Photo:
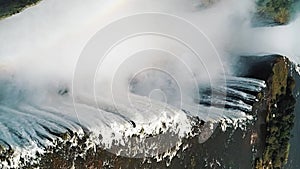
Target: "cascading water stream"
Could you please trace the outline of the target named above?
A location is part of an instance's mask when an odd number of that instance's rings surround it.
[[[253,40],[253,35],[264,38],[271,42],[269,38],[282,29],[274,28],[252,29],[248,24],[248,16],[254,1],[222,1],[206,9],[201,10],[188,3],[183,5],[183,1],[165,1],[160,4],[154,3],[148,7],[144,1],[139,1],[134,6],[130,3],[113,2],[106,7],[104,2],[93,0],[84,6],[77,2],[69,0],[64,2],[44,1],[35,8],[0,22],[1,63],[0,92],[0,144],[7,148],[15,149],[19,156],[34,156],[36,151],[43,152],[47,146],[55,146],[56,139],[61,139],[61,134],[76,132],[81,136],[88,133],[92,136],[91,141],[93,145],[100,145],[105,149],[111,149],[113,153],[134,157],[138,154],[146,154],[151,157],[163,153],[189,135],[192,127],[191,117],[196,117],[210,124],[228,120],[234,123],[238,121],[246,121],[252,118],[251,113],[253,103],[257,101],[256,94],[266,87],[265,82],[257,79],[229,76],[221,77],[220,70],[226,69],[226,62],[233,60],[236,55],[257,53],[257,41],[266,44],[266,40]],[[166,16],[167,27],[162,24],[161,34],[145,34],[140,37],[122,37],[116,40],[127,39],[127,43],[119,44],[118,49],[110,53],[99,71],[102,76],[94,81],[94,74],[79,73],[79,82],[95,83],[97,89],[93,91],[92,87],[84,84],[74,91],[70,80],[80,52],[92,36],[110,20],[119,19],[143,10],[167,13],[189,20],[185,22],[180,19],[175,19],[165,14],[154,19],[155,23]],[[110,37],[114,37],[124,30],[129,32],[136,27],[143,27],[142,20],[138,20],[138,26],[132,26],[127,30],[126,24],[119,27],[103,36],[100,47],[107,45]],[[111,89],[111,84],[107,85],[107,77],[114,77],[115,69],[123,73],[120,79],[116,78],[117,90],[113,91],[113,97],[107,96]],[[139,74],[143,68],[156,67],[164,69],[179,79],[174,79],[154,71]],[[276,45],[266,50],[264,45],[260,45],[259,52],[269,52],[280,48]],[[189,45],[201,49],[199,53],[187,50]],[[275,29],[275,32],[266,37],[263,36],[268,29]],[[199,30],[195,31],[186,23],[193,22]],[[89,69],[95,62],[89,61],[87,66],[83,70]],[[171,36],[162,36],[168,33],[178,35],[179,38]],[[219,50],[218,58],[214,57],[215,50]],[[54,7],[57,12],[46,13]],[[66,8],[70,8],[69,15],[65,15]],[[168,144],[165,148],[160,148],[159,144]],[[130,145],[132,149],[126,149],[126,142]],[[13,164],[17,167],[20,162],[16,160]],[[182,38],[189,44],[180,43]],[[182,27],[172,26],[178,22]],[[210,51],[212,42],[216,46]],[[140,136],[137,142],[133,136]],[[131,60],[124,55],[132,55]],[[124,65],[123,69],[118,69],[120,65]],[[275,42],[281,42],[279,37]],[[161,140],[161,134],[166,138]],[[120,146],[124,149],[121,153]],[[149,146],[153,151],[149,152]],[[155,25],[152,29],[157,30]],[[287,49],[279,52],[284,53]],[[250,42],[256,45],[249,45]],[[293,28],[297,26],[295,22]],[[211,41],[207,41],[207,36]],[[149,19],[146,23],[153,20]]]
[[[200,90],[200,98],[196,99],[194,104],[183,104],[181,108],[161,102],[161,100],[156,101],[147,97],[137,95],[137,93],[131,93],[131,103],[135,106],[123,104],[116,105],[107,102],[99,97],[97,105],[85,97],[81,98],[85,102],[80,102],[74,103],[84,111],[84,114],[75,114],[73,106],[71,93],[61,93],[62,89],[58,88],[50,91],[56,91],[56,93],[47,93],[46,100],[35,103],[26,93],[26,91],[35,89],[28,89],[13,85],[13,81],[8,82],[3,78],[1,82],[2,86],[1,101],[0,111],[1,109],[0,124],[2,129],[0,132],[0,142],[4,145],[11,147],[21,147],[25,148],[33,143],[40,147],[45,147],[62,133],[73,131],[81,131],[85,130],[108,136],[115,131],[112,127],[112,123],[116,126],[128,126],[123,132],[127,130],[132,130],[132,134],[136,134],[134,128],[137,126],[150,125],[161,118],[164,113],[171,119],[181,114],[181,115],[196,116],[205,121],[216,122],[223,119],[247,119],[248,114],[251,110],[251,105],[255,100],[255,94],[253,91],[257,92],[265,87],[265,83],[260,80],[245,78],[231,77],[227,86],[221,86],[211,89]],[[112,138],[107,137],[102,140],[107,140],[106,145],[111,144]],[[8,99],[19,100],[15,103],[7,102]],[[137,83],[132,91],[137,90],[138,85]],[[149,131],[150,133],[155,134],[155,131]],[[77,120],[77,116],[82,117]],[[157,128],[162,127],[158,124]]]

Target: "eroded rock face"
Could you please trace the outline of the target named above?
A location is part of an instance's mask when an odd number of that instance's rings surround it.
[[[267,89],[260,96],[262,101],[253,107],[257,109],[258,123],[259,131],[258,129],[257,137],[261,139],[260,147],[261,147],[256,159],[255,168],[282,168],[287,163],[289,151],[289,142],[291,135],[291,131],[293,127],[295,114],[294,109],[296,101],[294,97],[293,92],[295,85],[295,81],[291,74],[292,63],[285,57],[277,55],[273,55],[269,56],[263,57],[253,61],[250,56],[242,59],[246,60],[251,65],[256,65],[256,69],[248,70],[249,75],[265,80],[267,83]],[[264,64],[259,64],[259,60]],[[257,72],[263,72],[260,74]],[[266,61],[269,60],[269,63]]]
[[[265,121],[266,123],[266,127],[265,146],[263,155],[258,161],[256,168],[261,168],[265,167],[270,168],[281,168],[287,163],[290,146],[289,142],[291,135],[291,131],[294,125],[294,117],[295,119],[294,109],[296,102],[296,100],[293,94],[295,80],[294,79],[289,72],[291,64],[285,57],[279,57],[274,62],[271,75],[268,79],[269,92],[267,94],[269,99],[267,103],[268,108]]]

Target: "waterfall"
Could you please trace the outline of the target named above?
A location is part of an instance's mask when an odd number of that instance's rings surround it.
[[[138,135],[142,144],[150,135],[155,137],[170,132],[175,138],[169,139],[178,143],[183,138],[189,136],[192,129],[192,117],[196,117],[211,125],[226,120],[234,122],[251,120],[252,104],[257,101],[256,95],[266,87],[265,82],[261,80],[230,75],[219,75],[228,71],[227,62],[234,60],[236,55],[271,52],[280,48],[275,45],[266,50],[264,45],[260,45],[257,52],[257,43],[278,43],[281,48],[280,36],[272,42],[267,35],[266,41],[260,40],[267,28],[260,30],[250,28],[248,24],[253,1],[222,1],[206,9],[199,9],[199,4],[186,3],[182,1],[167,1],[152,4],[142,0],[135,4],[116,1],[108,3],[95,0],[82,5],[80,1],[67,0],[63,3],[54,1],[43,1],[38,5],[10,18],[1,21],[0,40],[1,47],[0,88],[0,144],[7,148],[15,149],[21,156],[34,155],[36,151],[43,152],[45,147],[55,145],[55,140],[60,139],[62,133],[76,132],[81,135],[88,133],[92,135],[94,140],[90,140],[93,145],[100,145],[107,149],[116,149],[114,143],[125,145],[132,136]],[[104,30],[103,35],[94,44],[100,44],[98,47],[104,51],[112,49],[99,67],[98,60],[100,54],[93,50],[89,51],[95,58],[78,57],[87,43],[99,29]],[[149,19],[141,18],[131,26],[124,16],[135,16],[139,12],[150,11]],[[155,143],[156,139],[148,142],[154,150],[149,156],[163,152],[158,146],[160,142]],[[128,154],[145,153],[147,147],[137,144],[134,151]],[[112,85],[109,80],[113,81],[117,84],[112,97],[108,95]],[[73,87],[71,78],[77,78],[79,83],[88,83]],[[78,76],[72,77],[75,71],[79,71]],[[113,27],[115,23],[127,23]],[[99,73],[95,81],[94,72]],[[282,53],[288,50],[289,44]],[[162,71],[154,73],[154,69]],[[81,68],[77,63],[84,64]],[[2,68],[10,67],[7,71]],[[93,92],[94,84],[97,88]],[[121,153],[115,150],[113,153]]]
[[[40,92],[40,90],[16,85],[13,80],[1,79],[0,122],[0,144],[10,147],[21,147],[32,146],[33,143],[40,147],[45,147],[58,137],[62,133],[69,131],[74,131],[81,132],[86,131],[95,132],[97,135],[102,134],[106,145],[111,145],[112,138],[110,133],[117,133],[114,127],[119,126],[125,126],[118,132],[121,140],[125,131],[129,136],[138,132],[137,128],[149,128],[145,132],[149,134],[155,134],[155,130],[160,128],[162,120],[172,122],[173,127],[180,123],[181,132],[181,136],[190,131],[190,123],[187,116],[196,116],[205,121],[217,122],[223,119],[246,119],[249,117],[253,103],[256,99],[255,95],[265,87],[265,83],[261,80],[232,76],[226,78],[226,85],[210,87],[208,86],[200,88],[200,98],[193,98],[194,103],[184,103],[179,107],[174,101],[170,104],[134,93],[130,94],[131,101],[130,105],[125,102],[119,102],[116,104],[109,102],[104,98],[97,98],[96,104],[90,96],[82,96],[74,103],[73,104],[72,93],[68,93],[67,89],[48,86],[49,88],[43,101],[32,99],[29,92]],[[74,108],[75,103],[77,111],[75,113]]]

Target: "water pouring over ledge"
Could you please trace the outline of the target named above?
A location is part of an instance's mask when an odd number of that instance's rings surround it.
[[[249,101],[246,101],[240,98],[241,99],[233,100],[231,99],[217,98],[212,99],[212,104],[209,100],[210,95],[207,95],[205,99],[200,99],[192,97],[193,99],[196,103],[200,102],[200,104],[209,105],[213,104],[214,105],[218,108],[223,107],[219,105],[224,105],[225,102],[226,104],[226,108],[236,109],[234,110],[236,111],[243,112],[247,112],[250,108],[251,103],[250,105],[251,100],[255,99],[246,92],[243,92],[238,95],[247,95],[247,97],[246,97]],[[105,101],[101,101],[101,98],[99,98],[101,104],[95,104],[88,101],[87,100],[91,100],[90,96],[82,96],[78,98],[81,99],[80,106],[84,111],[88,106],[86,105],[94,105],[90,107],[98,107],[99,109],[99,105],[105,110],[106,110],[111,113],[105,114],[105,118],[106,116],[110,117],[114,112],[115,111],[111,111],[110,103],[105,103]],[[88,125],[88,127],[84,127],[80,124],[83,122],[81,120],[79,123],[77,117],[74,118],[72,114],[71,118],[64,115],[68,120],[73,121],[72,125],[67,125],[67,127],[63,126],[60,126],[55,129],[51,129],[51,130],[64,131],[68,131],[68,128],[72,128],[72,130],[82,130],[81,128],[85,130],[92,127]],[[42,110],[39,112],[47,111],[51,110],[53,114],[58,114],[59,117],[61,113],[60,110],[57,106],[59,104],[53,103],[52,104],[51,100],[55,100],[56,96],[54,97],[46,97],[50,100],[47,100],[49,102],[45,102],[44,109],[40,109],[39,107],[43,105],[38,102],[35,103],[36,100],[34,101],[35,105],[36,108]],[[52,91],[47,92],[47,90],[43,90],[40,92],[44,92],[48,94],[51,93],[50,96],[58,94],[66,96],[71,93],[69,88],[63,83],[61,84],[54,84],[54,87],[50,90]],[[136,123],[139,122],[139,119],[134,119],[137,121],[129,120],[128,118],[122,117],[122,114],[118,112],[119,114],[122,118],[117,117],[112,119],[114,120],[112,121],[117,121],[126,124],[123,126],[127,126],[127,124],[130,123],[128,126],[136,126]],[[185,110],[187,114],[193,114],[197,115],[198,109],[199,109],[199,105],[194,105],[186,104],[188,105],[184,105],[185,109],[183,107],[182,110]],[[31,108],[26,106],[27,103],[24,103],[23,107],[22,106],[18,109],[22,112],[23,109],[27,111],[27,112],[36,111],[35,108]],[[245,90],[240,88],[236,91],[236,87],[226,87],[229,92],[229,90],[235,93],[240,92]],[[209,110],[203,112],[205,117],[207,117],[207,119],[213,119],[218,117],[212,116],[214,117],[209,117],[206,115]],[[49,130],[44,128],[40,128],[38,132],[34,132],[37,133],[41,133]],[[140,101],[143,103],[140,105],[149,105],[149,100],[145,101],[146,102]],[[24,90],[18,90],[17,88],[17,91],[21,91],[21,93],[26,93],[26,90],[28,93],[26,94],[30,95],[26,88],[25,92],[22,91]],[[9,100],[3,101],[6,103],[12,101],[10,100],[16,101],[15,99],[10,99],[12,100],[7,99]],[[71,108],[71,102],[67,102],[66,107],[70,106]],[[157,98],[161,101],[164,100],[162,96]],[[21,100],[28,97],[20,97],[17,100]],[[123,112],[127,112],[122,110],[126,109],[127,108],[122,107],[120,108]],[[43,141],[34,141],[37,142],[42,142],[38,144],[43,145]],[[75,111],[70,108],[66,108],[66,109],[70,109],[70,113],[71,112]],[[56,128],[52,126],[54,125],[49,124],[50,128]],[[159,107],[165,109],[165,105],[163,105]],[[236,103],[241,103],[241,105],[237,106],[236,107]],[[9,104],[7,104],[11,106],[16,104],[10,103]],[[98,115],[101,119],[102,118],[102,114]],[[3,108],[4,112],[8,109]],[[217,97],[219,95],[217,94],[213,96]],[[44,121],[42,119],[41,121],[38,125]],[[52,138],[48,136],[43,136],[48,138]],[[33,91],[36,89],[30,89],[29,90]],[[138,100],[142,99],[137,96]],[[219,89],[217,90],[225,90],[223,89],[217,88]],[[207,91],[203,93],[210,93]],[[19,134],[19,136],[24,136],[21,134]],[[14,108],[10,109],[7,110],[13,110]],[[165,117],[169,117],[167,114]],[[140,121],[143,123],[146,121]],[[53,136],[56,133],[52,133]],[[89,109],[91,111],[95,111],[90,109]],[[17,112],[13,111],[11,111],[15,113]],[[26,110],[24,107],[27,107]],[[95,119],[91,118],[92,119],[91,121]],[[108,123],[110,122],[106,122],[106,124]],[[37,140],[39,139],[35,139],[33,140]],[[243,101],[244,103],[240,102]],[[48,116],[52,117],[51,115]],[[87,119],[89,119],[88,116]],[[209,90],[211,89],[206,89]],[[161,96],[163,95],[158,95]],[[158,97],[153,97],[156,98]],[[42,100],[44,99],[39,99]],[[27,101],[30,102],[32,101]],[[191,103],[193,102],[188,102]],[[236,115],[231,115],[234,116]],[[16,137],[18,136],[13,136]]]
[[[15,148],[20,147],[23,151],[30,147],[36,147],[35,151],[43,152],[43,149],[50,145],[53,145],[55,140],[60,138],[62,133],[70,132],[87,133],[91,133],[95,136],[94,140],[94,144],[100,144],[105,148],[125,156],[136,156],[140,154],[148,156],[154,156],[167,150],[171,146],[175,146],[183,137],[187,137],[191,129],[191,121],[189,117],[195,116],[202,120],[209,122],[218,123],[220,120],[229,119],[233,121],[246,121],[252,118],[250,114],[253,102],[255,102],[255,95],[266,86],[263,81],[255,79],[238,77],[228,77],[228,82],[225,86],[219,85],[213,88],[206,86],[199,89],[199,98],[195,99],[193,103],[186,104],[184,103],[178,107],[177,100],[170,100],[167,102],[146,96],[142,92],[141,88],[149,82],[156,89],[156,85],[160,84],[160,91],[165,92],[165,96],[172,97],[169,92],[174,93],[176,89],[170,80],[163,75],[158,74],[154,71],[150,71],[145,74],[137,76],[130,85],[131,89],[130,98],[130,104],[121,101],[117,104],[108,101],[104,98],[98,98],[96,105],[93,99],[87,95],[83,95],[76,100],[77,115],[74,111],[73,100],[70,86],[47,84],[47,91],[43,88],[32,88],[23,85],[19,86],[12,75],[7,74],[2,76],[1,83],[1,110],[2,114],[0,118],[2,128],[0,136],[0,143],[6,147]],[[127,142],[133,142],[129,139],[134,135],[139,135],[144,139],[138,140],[142,143],[149,142],[148,146],[155,147],[152,152],[147,151],[146,154],[144,145],[136,144],[136,149],[125,149]],[[173,140],[170,144],[160,149],[162,138]],[[32,92],[42,93],[37,101],[32,95]],[[169,137],[170,133],[163,137],[158,135],[169,132],[175,134],[177,137]],[[155,138],[156,134],[161,139],[158,143]],[[160,80],[165,80],[169,83],[161,83]],[[120,152],[120,144],[124,152]],[[168,84],[166,87],[161,84]],[[96,137],[101,135],[101,139]],[[148,140],[154,136],[154,139]],[[140,130],[144,130],[142,134]]]

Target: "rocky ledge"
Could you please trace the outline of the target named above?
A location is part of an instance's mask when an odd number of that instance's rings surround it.
[[[256,128],[255,137],[259,139],[258,147],[258,152],[256,156],[254,167],[257,169],[273,169],[282,168],[287,163],[290,146],[289,142],[291,137],[291,132],[294,125],[295,112],[294,111],[296,100],[293,93],[295,86],[295,78],[300,78],[298,74],[294,74],[297,77],[293,77],[292,72],[293,64],[285,57],[277,55],[273,55],[260,58],[258,58],[254,61],[249,57],[243,58],[245,63],[246,63],[252,67],[247,73],[249,76],[261,79],[267,81],[267,88],[263,92],[259,94],[260,102],[256,103],[253,110],[256,114],[258,118]]]

